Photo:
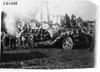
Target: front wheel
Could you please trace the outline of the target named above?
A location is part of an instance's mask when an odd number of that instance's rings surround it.
[[[68,50],[72,50],[73,46],[73,41],[71,37],[68,37],[63,40],[63,44],[62,45],[63,49]]]

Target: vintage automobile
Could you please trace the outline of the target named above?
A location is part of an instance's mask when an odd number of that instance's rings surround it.
[[[81,31],[80,29],[76,28],[72,29],[68,28],[64,29],[63,28],[58,30],[58,32],[57,32],[51,37],[49,32],[47,31],[49,30],[44,29],[40,28],[42,29],[32,29],[30,34],[24,33],[23,32],[23,36],[27,36],[28,38],[27,39],[27,43],[28,47],[34,48],[43,47],[51,47],[62,48],[66,50],[71,50],[75,48],[86,48],[90,46],[91,44],[92,36],[89,35],[82,32]],[[17,43],[20,44],[20,41]]]

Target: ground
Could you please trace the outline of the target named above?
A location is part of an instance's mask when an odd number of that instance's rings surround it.
[[[24,68],[29,69],[64,69],[79,68],[93,68],[94,66],[94,62],[95,64],[94,58],[95,56],[93,51],[91,52],[88,51],[88,49],[82,49],[66,50],[54,48],[50,49],[52,48],[46,48],[48,49],[44,48],[35,48],[33,49],[27,49],[15,50],[5,51],[3,52],[2,61],[0,63],[0,68],[16,68],[21,69],[19,68],[24,69]]]

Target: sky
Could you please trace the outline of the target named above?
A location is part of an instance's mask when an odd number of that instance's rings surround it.
[[[70,16],[73,14],[77,16],[75,17],[80,17],[78,16],[82,17],[83,20],[92,20],[96,18],[95,16],[96,10],[96,5],[94,4],[90,1],[70,1],[66,0],[60,1],[62,0],[57,1],[53,0],[50,0],[49,2],[48,0],[49,12],[51,15],[64,15],[66,13]],[[44,12],[46,12],[47,12],[45,6],[46,8],[46,2],[43,0],[2,0],[2,11],[4,11],[10,14],[10,13],[19,16],[17,15],[30,16],[34,16],[34,14],[38,13],[42,7],[43,9],[44,7]],[[12,2],[16,1],[15,2],[17,1],[18,5],[3,5],[3,2],[8,2],[11,1],[9,2],[13,1]],[[47,13],[43,13],[45,14]]]
[[[68,14],[68,15],[70,18],[73,13],[76,17],[77,19],[79,16],[84,20],[95,20],[96,18],[96,16],[97,6],[90,1],[81,1],[83,0],[79,1],[63,0],[64,1],[60,0],[59,1],[51,0],[50,0],[47,2],[44,0],[2,0],[1,5],[2,5],[2,9],[0,10],[5,11],[6,14],[7,12],[7,17],[5,18],[6,26],[10,33],[11,32],[12,34],[12,29],[14,32],[15,28],[15,20],[21,17],[30,18],[35,18],[39,21],[41,21],[41,8],[43,13],[42,17],[44,21],[45,19],[47,22],[47,4],[48,2],[48,12],[51,16],[50,19],[54,21],[56,21],[57,18],[53,17],[56,16],[61,16],[67,14]],[[3,5],[4,2],[17,2],[18,5]]]

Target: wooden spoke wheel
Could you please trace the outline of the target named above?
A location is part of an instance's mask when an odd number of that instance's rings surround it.
[[[28,38],[28,45],[32,47],[34,46],[34,42],[33,38]]]
[[[71,37],[66,37],[68,38],[65,38],[62,45],[63,49],[67,50],[71,50],[73,47],[73,41]]]
[[[19,46],[21,42],[20,39],[21,38],[16,38],[16,46]]]

